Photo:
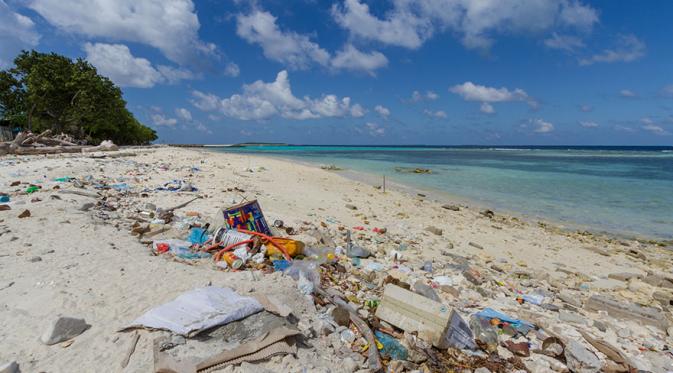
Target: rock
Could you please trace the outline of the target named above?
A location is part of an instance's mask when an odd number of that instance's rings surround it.
[[[423,281],[419,280],[414,283],[412,287],[414,292],[421,295],[425,297],[441,303],[441,300],[432,287],[426,284]]]
[[[330,323],[323,320],[316,320],[314,323],[313,328],[317,333],[320,336],[326,336],[332,334],[335,330],[335,329]]]
[[[347,357],[347,358],[343,359],[340,361],[340,365],[341,371],[347,372],[349,373],[354,372],[359,369],[359,364],[351,358]]]
[[[460,207],[456,205],[449,204],[446,204],[442,205],[442,208],[453,211],[460,211]]]
[[[95,205],[96,204],[92,202],[89,202],[82,204],[82,206],[77,210],[82,211],[87,211],[94,207]]]
[[[465,278],[466,279],[472,283],[478,286],[484,283],[486,281],[485,280],[482,274],[476,269],[472,267],[471,267],[467,269],[462,273]]]
[[[600,371],[602,364],[598,357],[592,352],[576,341],[570,339],[566,346],[564,354],[565,356],[568,368],[573,372],[578,373],[595,373]]]
[[[14,361],[8,363],[0,365],[0,373],[20,373],[20,369],[18,364]]]
[[[617,335],[621,338],[627,338],[631,336],[631,332],[630,330],[625,328],[622,328],[617,331]]]
[[[482,367],[481,367],[474,370],[474,373],[491,373],[491,372],[488,368]]]
[[[28,262],[34,263],[42,261],[42,258],[39,256],[36,256],[29,258]]]
[[[495,215],[493,211],[488,209],[481,211],[480,214],[490,219],[494,218]]]
[[[353,210],[357,210],[357,207],[354,205],[350,204],[346,204],[345,207],[348,209]]]
[[[652,274],[649,275],[642,279],[642,281],[650,285],[657,287],[670,288],[668,289],[673,288],[673,283],[668,279],[658,275]]]
[[[576,307],[581,308],[583,305],[582,301],[577,295],[567,291],[563,291],[559,292],[558,297],[560,299],[564,302]]]
[[[436,227],[432,226],[429,226],[425,228],[425,230],[436,235],[441,236],[443,233],[442,229],[440,229]]]
[[[11,210],[11,206],[3,204],[0,204],[0,211],[4,211]]]
[[[350,314],[345,308],[338,306],[332,310],[331,315],[337,325],[348,327],[350,324]]]
[[[68,317],[59,317],[51,323],[42,336],[41,341],[47,345],[52,345],[75,337],[81,334],[88,329],[91,325],[87,324],[84,319],[80,319]]]
[[[561,321],[582,325],[587,325],[587,319],[584,317],[576,313],[565,310],[560,310],[559,313],[559,318]]]
[[[593,326],[597,328],[598,330],[602,332],[606,332],[608,328],[606,324],[602,321],[598,320],[594,320]]]
[[[665,330],[668,323],[664,314],[659,310],[655,308],[641,306],[634,303],[620,302],[602,295],[592,295],[586,303],[585,308],[591,311],[607,311],[608,315],[618,319],[623,319],[632,320],[644,324],[656,326]]]
[[[26,218],[31,216],[31,212],[27,209],[22,212],[22,213],[18,215],[18,218]]]

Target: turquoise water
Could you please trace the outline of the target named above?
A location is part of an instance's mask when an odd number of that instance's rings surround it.
[[[250,146],[237,148],[219,148],[218,151],[272,155],[321,164],[334,164],[343,168],[385,176],[390,180],[410,186],[442,191],[473,201],[479,204],[518,213],[526,217],[547,219],[572,228],[580,227],[629,236],[636,235],[668,240],[673,239],[673,148],[623,147],[523,147],[511,148],[441,147],[355,147],[333,146]],[[433,174],[409,174],[396,171],[398,167],[429,168]]]

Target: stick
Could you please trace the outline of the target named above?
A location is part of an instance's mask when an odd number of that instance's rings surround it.
[[[51,134],[51,130],[49,129],[47,129],[40,134],[35,137],[31,137],[25,140],[20,144],[23,146],[28,145],[28,144],[36,142],[42,139],[42,138]]]
[[[315,291],[322,296],[335,305],[342,307],[347,310],[351,321],[364,336],[369,344],[368,355],[369,368],[376,372],[382,369],[382,366],[375,339],[374,335],[365,322],[358,316],[356,311],[351,308],[344,300],[337,296],[331,296],[320,287],[316,287]]]
[[[88,197],[93,198],[101,198],[99,197],[101,196],[96,193],[78,190],[65,189],[61,189],[60,191],[59,189],[59,193],[66,194],[74,194]]]
[[[163,210],[166,212],[169,212],[186,206],[192,202],[196,200],[202,198],[199,196],[196,197],[184,203],[178,205],[174,207]]]
[[[124,359],[121,364],[121,367],[124,368],[128,365],[131,356],[134,352],[137,344],[139,340],[140,336],[137,331],[134,331],[134,333],[132,337],[131,342],[127,351]]]

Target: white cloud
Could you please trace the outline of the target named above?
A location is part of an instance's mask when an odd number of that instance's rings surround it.
[[[219,107],[220,103],[220,99],[215,95],[211,94],[207,94],[199,91],[193,91],[192,93],[193,99],[189,100],[194,106],[201,110],[206,111],[211,111],[215,110]]]
[[[275,81],[268,83],[259,80],[243,86],[243,92],[221,99],[214,95],[196,91],[191,92],[193,96],[192,103],[198,108],[205,111],[216,110],[228,117],[244,120],[263,120],[278,116],[288,119],[304,120],[331,117],[344,117],[349,116],[356,117],[364,115],[364,109],[358,104],[351,105],[351,99],[347,97],[340,98],[331,94],[324,95],[320,98],[311,98],[307,96],[298,99],[292,92],[287,71],[282,71],[277,74]]]
[[[277,23],[277,18],[267,11],[255,10],[247,15],[241,14],[237,15],[237,35],[250,43],[260,45],[265,56],[270,59],[281,63],[291,69],[307,69],[314,65],[341,70],[361,71],[374,75],[375,70],[387,66],[388,60],[382,53],[374,51],[369,53],[362,52],[348,42],[333,58],[330,53],[311,40],[308,36],[290,31],[281,30]]]
[[[238,77],[240,74],[240,69],[238,65],[232,62],[230,62],[225,66],[224,73],[225,76],[234,77]]]
[[[351,107],[350,112],[352,117],[353,116],[355,118],[359,118],[364,116],[366,112],[366,110],[359,104],[355,104]]]
[[[551,49],[556,49],[571,53],[577,50],[585,47],[584,42],[579,38],[575,36],[565,35],[560,35],[556,33],[553,33],[552,36],[544,40],[544,45]]]
[[[122,44],[111,44],[97,43],[93,44],[88,42],[84,44],[83,48],[87,55],[86,58],[90,63],[96,67],[99,73],[109,78],[119,86],[125,87],[149,88],[159,83],[165,83],[174,84],[184,79],[191,79],[195,77],[191,72],[182,68],[176,68],[162,65],[157,68],[153,67],[149,59],[134,57],[127,46]]]
[[[633,35],[619,35],[615,46],[611,49],[605,49],[599,53],[598,53],[586,58],[581,58],[579,61],[580,65],[590,65],[596,63],[632,62],[640,58],[645,55],[646,48],[646,44]]]
[[[365,126],[369,132],[370,135],[375,136],[383,136],[385,133],[385,128],[382,127],[375,123],[370,122],[366,122]]]
[[[652,124],[646,124],[642,126],[643,129],[652,133],[656,135],[664,136],[666,135],[670,135],[670,132],[666,131],[665,129],[658,125]]]
[[[182,68],[177,68],[169,66],[164,65],[160,65],[156,68],[161,74],[165,81],[169,84],[175,84],[183,80],[187,80],[194,79],[196,76],[190,71],[186,69]]]
[[[4,0],[0,0],[0,68],[8,67],[21,50],[35,47],[39,43],[40,35],[35,29],[35,23],[28,17],[12,11]]]
[[[377,105],[374,107],[374,111],[378,113],[382,118],[386,119],[388,118],[390,114],[390,110],[387,108],[381,105]]]
[[[495,113],[495,109],[494,108],[490,103],[486,102],[482,102],[480,106],[480,111],[487,114],[491,114]]]
[[[581,127],[586,128],[595,128],[599,127],[599,124],[595,122],[591,121],[580,121],[579,123]]]
[[[211,130],[201,122],[195,122],[194,124],[193,122],[193,127],[197,130],[204,133],[209,134],[213,134],[212,130]]]
[[[673,84],[672,84],[665,86],[661,91],[661,95],[667,97],[673,97]]]
[[[237,16],[237,34],[249,43],[259,44],[262,48],[265,56],[270,59],[284,64],[293,69],[305,69],[316,63],[322,66],[329,65],[330,56],[328,52],[312,41],[306,36],[291,32],[282,32],[276,23],[276,17],[265,11],[256,10],[248,15],[241,14]]]
[[[531,120],[531,122],[535,127],[533,131],[533,132],[538,133],[549,133],[553,131],[554,127],[552,123],[545,121],[541,119],[534,119],[536,120]]]
[[[177,123],[177,119],[167,117],[162,114],[158,113],[156,113],[151,115],[152,122],[156,125],[159,126],[163,126],[174,127]]]
[[[127,46],[119,44],[85,43],[84,48],[87,55],[86,59],[98,69],[99,73],[109,78],[118,85],[124,87],[130,87],[147,88],[152,87],[163,79],[161,73],[153,67],[150,61],[146,59],[134,57]]]
[[[200,63],[203,57],[214,53],[215,46],[201,41],[198,36],[199,22],[192,0],[145,0],[141,1],[129,0],[28,0],[28,6],[39,14],[51,24],[66,32],[92,37],[98,37],[110,40],[135,42],[149,45],[158,49],[171,61],[181,64]]]
[[[665,136],[670,135],[670,132],[669,132],[659,125],[655,123],[655,121],[648,117],[645,117],[640,120],[642,124],[641,128],[656,135]]]
[[[439,119],[445,119],[448,117],[446,113],[445,112],[440,110],[436,111],[434,111],[426,109],[423,113],[431,117]]]
[[[523,3],[519,1],[476,1],[454,0],[393,0],[393,6],[380,18],[372,14],[367,4],[358,0],[345,0],[340,4],[333,5],[331,12],[336,22],[354,37],[412,49],[418,48],[437,32],[450,31],[460,36],[462,42],[466,47],[482,49],[490,47],[496,34],[517,34],[528,35],[534,33],[538,34],[558,28],[569,28],[585,32],[589,31],[598,20],[597,12],[591,7],[575,0],[541,0]]]
[[[636,131],[631,127],[626,126],[622,125],[615,125],[614,128],[617,131],[632,133]]]
[[[593,111],[593,107],[590,105],[587,104],[583,104],[579,106],[579,110],[583,112],[589,112]]]
[[[382,53],[378,52],[365,53],[360,51],[351,44],[346,44],[343,49],[337,52],[337,53],[331,62],[331,66],[337,69],[343,69],[357,71],[362,71],[374,75],[374,71],[380,68],[387,66],[388,60]]]
[[[628,89],[623,89],[619,91],[619,95],[622,97],[627,98],[632,98],[637,97],[637,94],[634,92]]]
[[[192,121],[192,115],[190,111],[188,109],[184,108],[176,108],[175,111],[176,115],[181,119],[185,121],[190,122]]]
[[[422,93],[418,91],[413,91],[411,97],[409,101],[412,102],[418,102],[426,100],[433,101],[439,98],[439,95],[437,94],[433,91],[427,91],[424,93]]]
[[[495,111],[491,103],[502,102],[522,101],[527,103],[532,108],[537,108],[537,102],[522,89],[518,89],[510,90],[504,87],[497,88],[478,85],[469,81],[462,84],[453,86],[449,88],[450,92],[460,95],[466,101],[481,102],[480,111],[487,113],[494,113]]]

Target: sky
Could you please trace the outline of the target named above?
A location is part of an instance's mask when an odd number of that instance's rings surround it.
[[[22,48],[86,59],[122,89],[129,108],[141,122],[157,130],[159,143],[201,143],[278,142],[298,144],[534,145],[673,145],[673,1],[481,0],[311,0],[229,1],[201,0],[0,0],[0,68],[7,68]]]

